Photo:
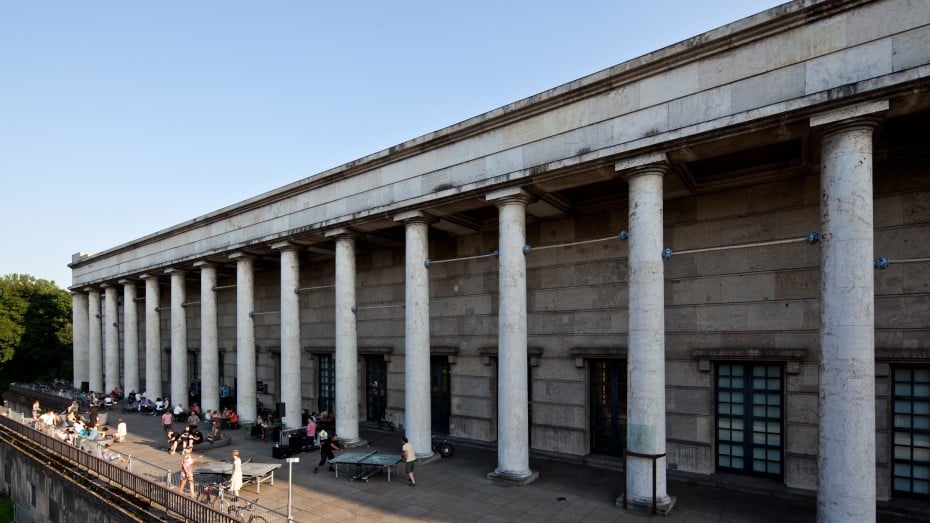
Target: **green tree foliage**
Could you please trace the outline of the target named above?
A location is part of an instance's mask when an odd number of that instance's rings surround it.
[[[0,390],[5,390],[10,381],[31,382],[62,378],[70,379],[72,374],[72,318],[70,294],[49,281],[26,275],[13,274],[0,277]]]

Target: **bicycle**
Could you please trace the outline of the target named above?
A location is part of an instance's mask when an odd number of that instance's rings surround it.
[[[244,502],[244,505],[234,505],[230,504],[227,508],[228,514],[236,516],[239,519],[248,523],[267,523],[267,519],[259,515],[255,515],[254,512],[256,501],[247,500],[239,497],[239,500]]]
[[[447,435],[443,434],[435,433],[431,436],[432,450],[439,453],[442,458],[447,458],[452,456],[454,452],[454,448],[451,443],[447,439]]]
[[[239,505],[227,499],[226,494],[230,487],[227,481],[222,483],[213,483],[204,487],[204,494],[206,499],[203,502],[213,507],[219,504],[218,510],[224,511],[242,521],[249,523],[267,523],[267,519],[262,516],[254,514],[255,506],[257,502],[234,496],[238,502],[242,502],[245,504]],[[201,501],[199,495],[197,501]]]

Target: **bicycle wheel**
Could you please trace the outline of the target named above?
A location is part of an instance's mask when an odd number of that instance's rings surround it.
[[[267,523],[267,519],[261,516],[253,516],[249,518],[248,522],[250,523],[254,522]]]
[[[452,456],[454,452],[454,449],[451,444],[447,443],[443,443],[438,450],[440,455],[444,458],[448,458]]]

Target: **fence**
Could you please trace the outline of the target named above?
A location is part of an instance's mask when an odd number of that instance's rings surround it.
[[[166,514],[175,514],[191,521],[210,523],[223,523],[240,521],[232,512],[244,501],[249,506],[258,521],[264,520],[273,523],[289,521],[286,515],[252,502],[221,493],[222,500],[217,507],[202,503],[178,492],[176,473],[140,459],[110,450],[104,442],[83,442],[80,447],[72,445],[53,436],[28,426],[24,415],[7,408],[5,413],[0,413],[0,425],[96,475],[101,478],[149,501],[154,505],[164,508]],[[202,498],[206,485],[196,484],[197,500]]]

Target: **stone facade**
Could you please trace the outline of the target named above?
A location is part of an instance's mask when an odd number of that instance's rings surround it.
[[[336,237],[353,235],[358,420],[368,419],[368,357],[385,362],[387,417],[418,430],[429,429],[404,415],[412,389],[405,359],[406,289],[404,213],[417,213],[428,221],[428,302],[429,332],[433,385],[447,388],[433,394],[432,426],[445,424],[456,438],[499,444],[504,457],[521,445],[498,442],[500,409],[515,407],[499,394],[521,383],[500,360],[509,357],[513,321],[502,327],[502,313],[521,303],[501,289],[503,223],[512,220],[488,195],[517,190],[525,199],[525,270],[515,269],[526,289],[524,324],[517,354],[526,354],[528,449],[573,459],[619,454],[608,433],[628,444],[627,413],[644,409],[637,382],[641,343],[629,344],[642,322],[630,307],[641,285],[631,285],[630,243],[620,237],[640,210],[626,169],[657,157],[664,169],[658,227],[672,256],[662,262],[664,368],[654,379],[664,393],[664,413],[658,413],[667,468],[707,475],[740,467],[721,467],[721,411],[728,371],[770,373],[775,421],[738,429],[768,440],[768,476],[788,486],[820,491],[820,520],[838,520],[858,510],[845,488],[817,475],[835,464],[830,433],[837,428],[820,406],[837,398],[847,408],[853,400],[821,382],[825,367],[861,375],[846,359],[842,340],[837,354],[825,352],[831,333],[846,332],[848,318],[874,332],[874,376],[867,377],[866,410],[874,410],[872,438],[856,442],[875,448],[875,498],[895,497],[893,392],[898,369],[930,370],[930,309],[928,305],[930,212],[930,3],[904,0],[791,2],[694,38],[110,250],[72,258],[75,322],[90,321],[92,334],[75,328],[75,361],[100,365],[101,335],[95,320],[101,289],[120,280],[137,281],[140,300],[145,296],[143,273],[159,278],[161,380],[173,367],[169,347],[184,335],[190,363],[198,361],[202,321],[197,303],[187,304],[184,333],[172,334],[170,271],[186,271],[186,300],[202,295],[198,263],[215,264],[220,384],[236,388],[238,330],[246,311],[254,328],[255,379],[269,386],[256,397],[268,407],[282,399],[282,298],[280,241],[297,245],[301,407],[318,410],[326,358],[340,355]],[[839,225],[827,203],[864,161],[870,170],[871,210],[839,194],[838,210],[868,221],[866,242],[855,246],[838,241],[853,226]],[[874,272],[874,300],[845,315],[847,284],[832,281],[880,255],[893,259],[890,268]],[[237,298],[237,253],[254,259],[254,299],[248,312]],[[867,120],[865,161],[849,156],[846,127]],[[139,372],[145,377],[146,321],[138,324]],[[75,380],[100,383],[94,371],[76,367]],[[603,405],[595,397],[608,388],[618,394]],[[808,242],[808,233],[826,231],[821,243]],[[823,177],[834,171],[840,187],[829,186]],[[195,382],[200,374],[195,365],[187,371]]]

